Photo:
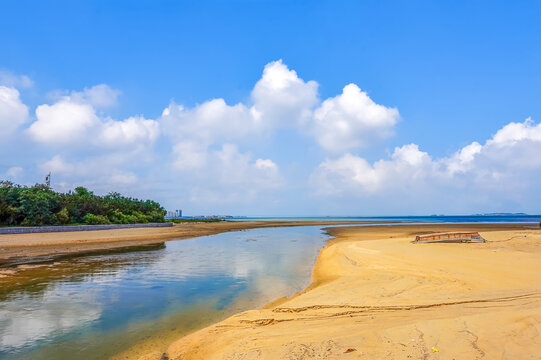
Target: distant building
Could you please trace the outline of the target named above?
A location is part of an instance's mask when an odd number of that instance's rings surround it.
[[[178,210],[168,211],[167,212],[166,217],[171,219],[180,218],[182,217],[182,210],[180,209],[176,209]]]

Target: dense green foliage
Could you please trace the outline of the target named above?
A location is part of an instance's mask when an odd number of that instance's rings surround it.
[[[14,226],[18,225],[29,226],[77,224],[123,224],[157,222],[164,222],[164,216],[166,212],[159,203],[149,200],[145,201],[122,196],[118,193],[111,193],[105,196],[98,196],[83,187],[78,187],[73,191],[66,193],[57,193],[45,185],[37,184],[31,187],[17,185],[7,181],[0,181],[0,226]]]

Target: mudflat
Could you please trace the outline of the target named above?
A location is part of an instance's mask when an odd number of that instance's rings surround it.
[[[131,354],[135,359],[158,359],[165,356],[170,359],[442,359],[539,359],[541,355],[541,279],[539,272],[541,261],[541,231],[509,225],[437,225],[346,227],[328,229],[334,237],[321,251],[313,272],[313,283],[303,292],[289,299],[280,299],[260,309],[243,312],[180,339],[169,346],[166,353]],[[487,243],[445,243],[415,244],[411,243],[417,233],[456,231],[479,231]]]

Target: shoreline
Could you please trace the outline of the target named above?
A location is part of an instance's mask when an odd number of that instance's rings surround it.
[[[306,289],[288,298],[279,298],[258,309],[242,312],[220,322],[187,335],[171,344],[165,353],[125,354],[124,358],[144,360],[158,359],[165,355],[170,359],[285,359],[293,353],[296,359],[323,358],[425,358],[433,359],[476,358],[482,353],[501,356],[503,350],[523,358],[541,344],[539,338],[521,347],[497,346],[503,337],[494,333],[494,323],[500,319],[490,309],[502,307],[507,311],[502,332],[520,325],[541,329],[541,319],[535,317],[541,308],[541,281],[535,278],[535,270],[541,249],[541,233],[524,225],[496,224],[443,224],[438,225],[381,225],[362,227],[349,226],[322,229],[332,237],[320,251],[312,273],[312,281]],[[472,229],[482,232],[488,239],[488,243],[442,244],[409,244],[415,233],[438,231],[454,231],[460,229]],[[505,251],[522,258],[514,267],[512,279],[506,279],[492,258],[469,262],[472,254],[484,256]],[[505,343],[522,342],[524,336],[507,334]],[[480,316],[469,309],[476,306],[488,307]],[[516,320],[517,315],[533,320],[534,324]],[[440,262],[432,257],[441,251],[445,251]],[[451,344],[456,340],[465,341],[459,349]],[[500,277],[496,282],[491,271],[497,271]],[[407,259],[406,254],[416,257],[417,263]],[[439,346],[445,348],[447,353],[440,352]],[[473,270],[480,270],[485,279]],[[399,267],[390,259],[402,263]],[[503,259],[499,253],[496,260]],[[524,281],[516,282],[518,276]]]

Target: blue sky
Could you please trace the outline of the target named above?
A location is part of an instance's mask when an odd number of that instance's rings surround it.
[[[0,85],[5,93],[0,106],[0,177],[27,184],[39,182],[50,169],[55,189],[64,191],[81,184],[102,193],[113,190],[134,196],[154,198],[170,209],[181,207],[189,214],[220,213],[247,215],[386,215],[512,211],[538,212],[541,193],[535,186],[541,172],[541,129],[540,125],[541,25],[537,18],[541,5],[533,1],[448,1],[187,1],[87,1],[21,1],[0,3]]]

